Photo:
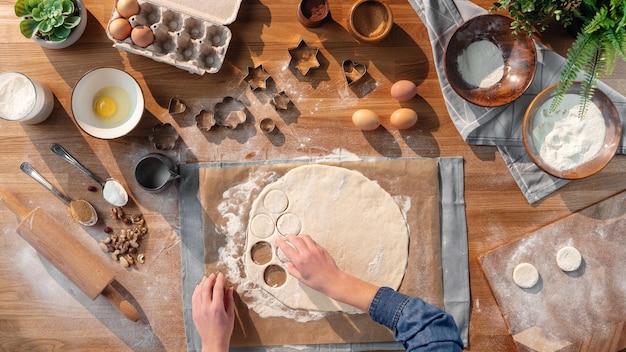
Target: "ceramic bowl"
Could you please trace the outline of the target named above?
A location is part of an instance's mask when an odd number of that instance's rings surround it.
[[[125,135],[135,128],[141,119],[144,111],[144,98],[142,90],[136,80],[127,72],[114,68],[103,67],[95,69],[87,73],[77,82],[72,91],[71,104],[72,113],[76,122],[82,130],[92,136],[103,139],[114,139]],[[100,93],[104,89],[110,87],[116,87],[127,93],[127,100],[128,112],[118,119],[108,121],[97,114],[94,105]],[[121,110],[126,104],[114,97]]]
[[[359,0],[354,3],[349,12],[348,19],[348,31],[359,41],[365,43],[374,43],[383,40],[390,32],[393,26],[393,15],[390,7],[382,1],[376,0]]]
[[[523,142],[526,151],[533,162],[543,171],[553,176],[565,179],[578,179],[590,176],[598,172],[608,164],[615,154],[621,137],[622,126],[619,114],[614,104],[600,89],[596,89],[590,103],[595,104],[601,113],[606,131],[599,150],[594,156],[587,158],[586,162],[576,163],[574,167],[566,168],[545,159],[540,152],[542,140],[537,129],[541,127],[540,114],[548,113],[546,109],[550,104],[549,100],[554,97],[557,83],[541,91],[533,100],[528,107],[525,114],[522,127]],[[579,104],[580,98],[581,86],[579,82],[575,82],[567,89],[565,97],[570,97],[574,103]],[[558,109],[567,106],[565,98]],[[588,114],[584,119],[589,118]],[[574,120],[578,123],[582,121]]]
[[[456,93],[466,100],[479,106],[492,107],[505,105],[519,98],[531,84],[535,73],[536,65],[536,51],[533,41],[524,34],[514,35],[511,31],[512,19],[501,15],[489,14],[475,17],[467,21],[457,29],[448,42],[445,51],[444,68],[447,79]],[[458,58],[464,57],[467,48],[472,44],[484,40],[491,42],[501,51],[503,64],[501,78],[497,82],[487,86],[468,83],[464,77],[468,77],[470,74]],[[483,62],[487,60],[480,58],[472,62]]]

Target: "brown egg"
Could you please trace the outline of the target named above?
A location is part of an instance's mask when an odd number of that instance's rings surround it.
[[[116,5],[117,12],[123,17],[128,18],[139,13],[139,5],[137,0],[118,0],[117,4]]]
[[[369,131],[374,130],[378,128],[380,124],[379,116],[374,112],[370,110],[366,109],[361,109],[354,112],[352,116],[352,120],[354,125],[358,128],[362,130]]]
[[[154,39],[154,35],[150,27],[142,25],[138,25],[132,29],[131,35],[131,39],[134,44],[140,47],[146,47],[153,43]]]
[[[130,23],[126,19],[122,18],[117,18],[112,20],[109,25],[108,30],[112,37],[120,41],[128,38],[130,34],[132,29]]]
[[[409,108],[401,108],[394,111],[390,117],[390,122],[393,127],[400,129],[407,129],[411,127],[416,123],[418,118],[417,113],[413,110]]]
[[[400,102],[404,102],[409,100],[413,98],[416,94],[416,86],[413,82],[406,80],[400,80],[393,84],[390,91],[392,97]]]

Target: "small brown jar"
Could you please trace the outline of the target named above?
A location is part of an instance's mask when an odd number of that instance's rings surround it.
[[[359,41],[365,43],[374,43],[383,40],[390,32],[393,26],[393,15],[389,6],[381,0],[359,0],[351,7],[348,18],[348,31]]]
[[[321,26],[328,16],[330,12],[329,5],[327,0],[301,0],[298,6],[297,17],[301,24],[307,27],[317,27]]]

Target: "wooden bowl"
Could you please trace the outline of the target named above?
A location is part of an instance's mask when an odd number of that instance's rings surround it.
[[[457,29],[450,39],[445,50],[444,70],[449,83],[456,93],[466,100],[479,106],[494,107],[505,105],[519,98],[531,84],[535,73],[536,65],[536,53],[533,41],[524,34],[514,35],[511,31],[512,19],[501,15],[489,14],[475,17],[469,20]],[[501,50],[504,63],[502,77],[497,83],[487,87],[482,87],[466,82],[460,69],[458,59],[472,43],[487,39]]]
[[[556,177],[567,179],[580,179],[597,173],[607,165],[616,153],[622,132],[622,125],[618,111],[610,98],[597,88],[590,103],[596,105],[602,114],[606,130],[602,144],[598,152],[585,162],[577,164],[573,167],[564,169],[545,160],[540,153],[540,138],[533,135],[541,123],[538,117],[549,103],[555,92],[557,83],[541,91],[533,100],[526,110],[522,126],[522,132],[524,147],[533,162],[543,171]],[[566,98],[568,94],[576,95],[572,99],[580,100],[581,82],[574,82],[566,92]],[[565,102],[560,105],[565,106]]]
[[[393,26],[393,15],[390,7],[382,1],[378,0],[359,0],[354,3],[349,12],[348,19],[348,31],[359,41],[365,43],[374,43],[383,40],[390,32]]]

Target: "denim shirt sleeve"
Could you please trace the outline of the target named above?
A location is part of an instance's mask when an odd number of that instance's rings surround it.
[[[449,314],[419,298],[413,298],[397,292],[387,287],[382,287],[377,292],[369,308],[369,314],[373,320],[387,327],[392,330],[396,341],[401,341],[406,351],[462,351],[463,346],[458,329],[453,319]]]

